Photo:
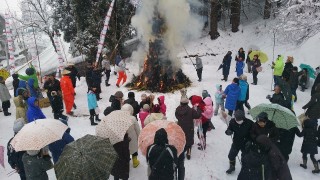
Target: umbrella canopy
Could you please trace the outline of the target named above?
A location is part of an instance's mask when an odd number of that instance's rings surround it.
[[[111,143],[114,144],[123,141],[125,135],[130,126],[134,124],[131,120],[131,117],[128,111],[125,111],[117,110],[112,112],[108,115],[106,117],[102,118],[102,120],[96,128],[96,135],[105,138],[109,138]]]
[[[4,168],[5,168],[4,161],[4,146],[0,146],[0,165]]]
[[[252,61],[254,56],[254,55],[258,55],[259,59],[260,59],[261,63],[264,63],[268,61],[268,57],[267,54],[261,51],[252,51],[249,56]]]
[[[0,76],[3,77],[4,81],[5,80],[10,76],[10,73],[5,69],[0,69]]]
[[[91,135],[87,135],[73,142],[66,145],[58,161],[55,165],[56,176],[58,180],[71,180],[108,179],[114,164],[117,158],[117,154],[113,146],[108,139],[103,138]]]
[[[39,150],[49,144],[56,141],[61,139],[64,133],[68,128],[69,127],[64,124],[59,120],[51,119],[39,119],[37,120],[29,123],[25,125],[24,126],[16,135],[12,140],[11,143],[12,147],[17,151],[35,150]]]
[[[299,68],[300,67],[302,69],[307,69],[308,71],[309,77],[315,79],[315,72],[314,68],[309,65],[305,64],[300,64]]]
[[[264,104],[259,104],[259,105],[251,109],[250,112],[251,116],[255,119],[261,112],[264,112],[268,114],[268,119],[274,122],[278,128],[286,129],[288,130],[292,128],[300,125],[294,113],[288,109],[284,107],[277,104],[268,104],[262,103]]]
[[[165,129],[168,135],[168,138],[169,144],[174,146],[177,150],[179,156],[183,151],[186,143],[185,134],[180,126],[175,123],[171,121],[169,121],[157,120],[150,123],[142,129],[142,130],[139,136],[139,147],[142,152],[143,155],[146,155],[147,151],[147,149],[150,145],[154,143],[155,132],[160,129],[163,128]]]

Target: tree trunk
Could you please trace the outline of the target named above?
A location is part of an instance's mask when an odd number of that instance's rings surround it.
[[[218,2],[219,4],[218,0],[211,0],[211,4],[210,21],[210,36],[211,40],[217,39],[220,35],[218,31]]]
[[[269,19],[270,18],[271,8],[271,2],[270,4],[269,0],[267,0],[265,1],[264,14],[264,19]]]
[[[239,31],[240,19],[241,2],[241,0],[232,0],[231,5],[231,20],[232,28],[232,32],[236,32]]]
[[[53,47],[54,47],[55,52],[57,52],[57,50],[54,40],[53,35],[54,34],[49,31],[45,31],[45,32],[49,37]]]

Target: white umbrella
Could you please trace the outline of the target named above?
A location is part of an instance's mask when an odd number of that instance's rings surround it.
[[[24,125],[24,126],[16,135],[12,140],[11,143],[12,147],[17,151],[35,150],[39,150],[49,144],[56,141],[61,139],[64,133],[68,128],[68,126],[67,126],[58,120],[52,119],[39,119]]]
[[[125,111],[117,110],[110,113],[110,114],[103,118],[96,128],[96,135],[105,138],[109,138],[110,141],[113,145],[119,142],[123,141],[125,135],[130,126],[134,124],[131,120],[131,117],[128,111]]]

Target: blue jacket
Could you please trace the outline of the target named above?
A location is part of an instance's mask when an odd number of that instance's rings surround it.
[[[62,139],[61,139],[50,144],[49,145],[49,149],[52,155],[53,161],[55,163],[57,162],[59,158],[62,153],[65,146],[70,143],[74,141],[74,139],[69,133],[70,129],[68,129],[63,135]]]
[[[37,99],[34,97],[30,97],[29,99],[28,97],[27,104],[28,104],[27,117],[29,123],[35,120],[40,119],[45,119],[46,117],[38,106],[35,106],[34,103]]]
[[[87,95],[88,105],[89,110],[94,109],[98,106],[97,103],[96,95],[93,93],[95,92],[89,91]]]
[[[217,90],[215,94],[215,100],[216,104],[220,104],[224,103],[224,99],[222,97],[223,93],[222,89],[220,92],[220,84],[217,84],[216,86]]]
[[[239,77],[243,74],[243,70],[245,65],[243,61],[237,61],[236,65],[237,77]]]
[[[237,84],[233,83],[229,85],[228,85],[224,92],[224,93],[227,97],[226,99],[225,108],[229,110],[235,110],[236,108],[236,104],[241,92],[241,90],[239,86]]]
[[[238,101],[245,101],[247,99],[247,95],[248,87],[249,86],[247,82],[243,80],[239,80],[239,86],[241,90],[240,97],[239,95]]]
[[[32,97],[38,97],[37,92],[34,87],[34,79],[30,78],[27,83],[28,90],[29,90],[31,98]]]

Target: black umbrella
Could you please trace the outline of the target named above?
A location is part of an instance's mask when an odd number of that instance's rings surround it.
[[[223,68],[223,64],[220,64],[220,65],[217,71],[218,71]]]

